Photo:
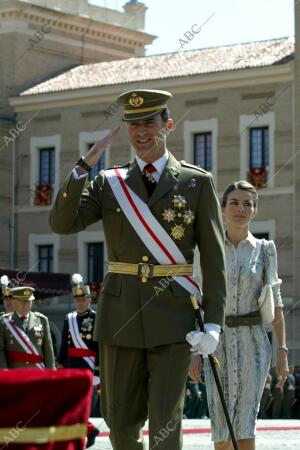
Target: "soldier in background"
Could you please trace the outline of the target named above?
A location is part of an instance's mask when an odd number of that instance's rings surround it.
[[[53,347],[49,324],[47,317],[40,313],[31,311],[35,290],[31,287],[17,287],[10,290],[10,294],[13,298],[13,304],[14,312],[5,313],[0,320],[0,368],[15,368],[24,367],[55,368]]]
[[[289,373],[283,389],[283,404],[282,408],[283,408],[282,414],[284,419],[292,419],[292,409],[295,402],[295,384],[294,367],[290,365],[289,369]]]
[[[90,369],[94,374],[94,391],[92,400],[91,415],[95,415],[94,411],[100,411],[99,398],[96,388],[100,383],[99,370],[99,360],[98,345],[93,339],[93,335],[96,313],[91,308],[91,298],[90,287],[87,285],[83,285],[83,277],[79,274],[73,274],[72,278],[73,286],[72,290],[74,299],[75,311],[68,313],[65,317],[60,350],[58,358],[58,368],[75,368]],[[95,427],[90,425],[89,433],[87,439],[87,448],[94,444],[96,437],[100,431]]]
[[[3,275],[0,280],[0,282],[2,293],[3,305],[5,310],[4,312],[0,312],[0,316],[6,313],[10,313],[14,311],[13,302],[13,298],[11,294],[11,290],[9,287],[9,280],[7,276],[8,275]]]

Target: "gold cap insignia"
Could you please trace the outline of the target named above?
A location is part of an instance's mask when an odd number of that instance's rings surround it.
[[[25,297],[26,296],[30,296],[31,295],[31,291],[27,289],[25,289],[23,293]]]
[[[140,96],[136,93],[132,93],[131,96],[128,101],[130,105],[134,107],[138,107],[142,105],[144,102],[144,98]]]

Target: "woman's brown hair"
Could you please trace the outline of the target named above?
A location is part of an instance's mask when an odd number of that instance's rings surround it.
[[[257,190],[255,188],[252,184],[246,181],[242,180],[231,183],[227,186],[223,194],[222,200],[221,207],[226,207],[228,197],[230,193],[235,191],[239,189],[240,190],[248,191],[248,192],[252,193],[253,197],[253,203],[255,208],[257,208],[258,198]]]

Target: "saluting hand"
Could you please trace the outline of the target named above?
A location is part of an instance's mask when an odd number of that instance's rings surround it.
[[[87,153],[84,158],[85,161],[88,165],[93,166],[98,163],[102,155],[105,151],[106,149],[116,137],[118,134],[121,127],[121,125],[117,125],[111,132],[107,134],[104,138],[97,142],[95,144]]]

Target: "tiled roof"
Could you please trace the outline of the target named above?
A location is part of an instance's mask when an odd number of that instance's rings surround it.
[[[69,70],[62,74],[37,85],[21,93],[22,96],[26,95],[41,94],[120,84],[134,82],[138,82],[159,79],[180,77],[260,67],[286,63],[293,57],[294,49],[294,37],[289,37],[272,40],[210,48],[149,56],[138,57],[114,61],[104,62],[82,65]]]

